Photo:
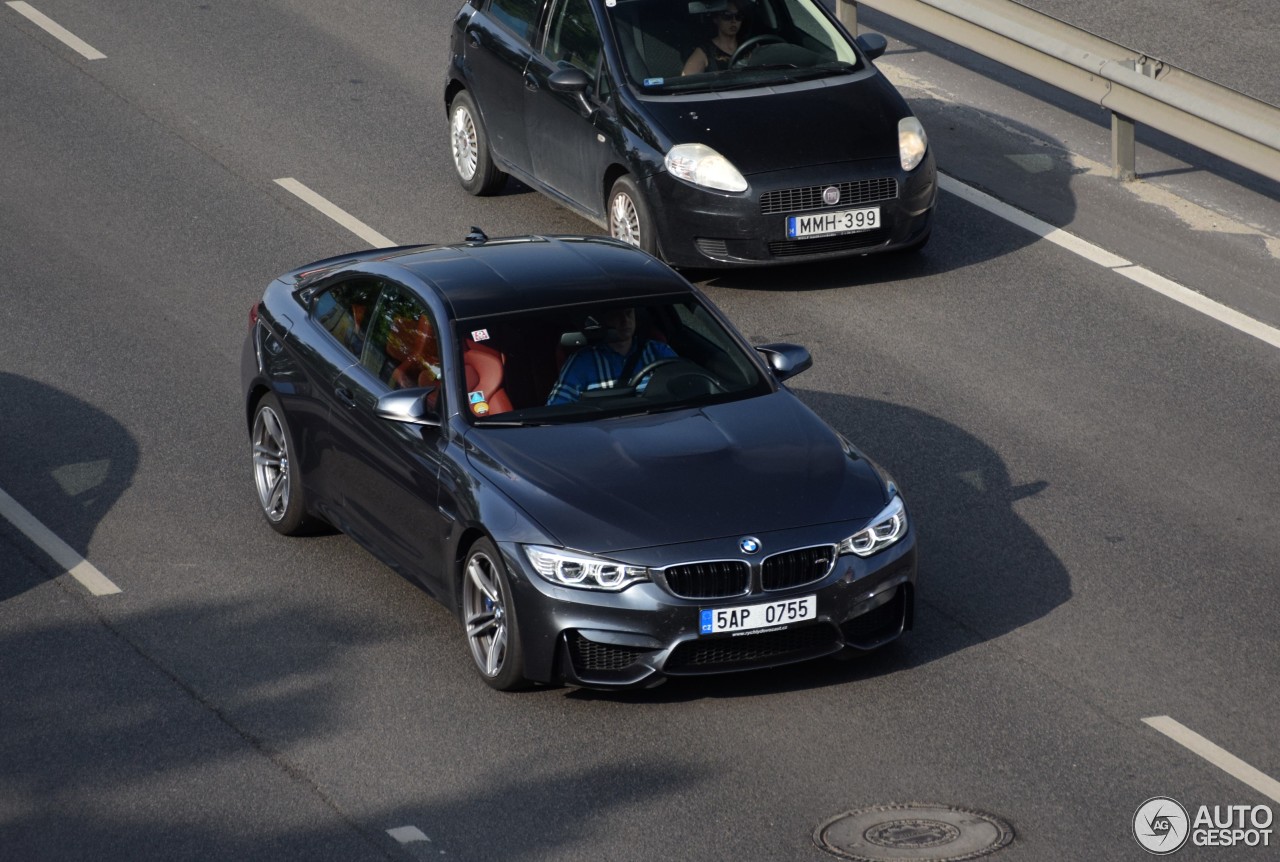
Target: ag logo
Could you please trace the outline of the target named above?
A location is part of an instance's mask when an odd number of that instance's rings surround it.
[[[1133,834],[1140,845],[1149,852],[1156,855],[1168,855],[1180,849],[1187,841],[1190,825],[1185,809],[1176,801],[1167,797],[1153,797],[1142,804],[1135,813],[1133,821]]]

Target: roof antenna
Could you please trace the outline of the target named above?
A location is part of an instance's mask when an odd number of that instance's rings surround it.
[[[465,242],[483,243],[489,239],[482,229],[476,226],[472,226],[469,232],[465,238]]]

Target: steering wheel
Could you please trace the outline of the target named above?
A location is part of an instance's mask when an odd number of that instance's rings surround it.
[[[674,379],[682,377],[696,377],[705,380],[711,387],[712,392],[722,392],[726,391],[722,383],[712,374],[690,360],[679,357],[663,357],[646,364],[631,376],[627,383],[628,387],[636,387],[646,377],[665,367],[682,366],[674,369],[670,376]],[[650,380],[650,388],[655,381]]]
[[[745,63],[747,55],[763,44],[780,43],[786,43],[785,39],[775,34],[761,34],[750,38],[737,47],[727,64],[731,68],[737,66],[740,62]]]

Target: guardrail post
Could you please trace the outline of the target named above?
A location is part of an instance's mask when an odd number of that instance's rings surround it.
[[[1113,177],[1126,182],[1136,179],[1136,159],[1135,124],[1132,119],[1112,110],[1111,115],[1111,130]]]
[[[855,38],[858,34],[857,23],[857,3],[853,0],[837,0],[837,15],[838,19]]]

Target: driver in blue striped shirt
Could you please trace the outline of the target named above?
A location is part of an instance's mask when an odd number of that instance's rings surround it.
[[[603,344],[581,348],[565,362],[547,400],[548,405],[574,403],[587,391],[614,388],[627,383],[627,378],[656,360],[664,358],[676,358],[676,354],[666,343],[652,339],[639,341],[635,338],[636,316],[634,308],[617,308],[598,314],[600,323],[608,329],[610,340]]]

